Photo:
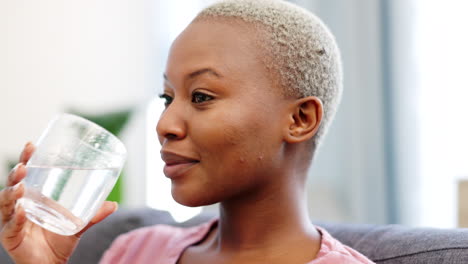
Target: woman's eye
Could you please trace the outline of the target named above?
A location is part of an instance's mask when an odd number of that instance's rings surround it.
[[[165,100],[164,103],[164,104],[166,107],[172,103],[173,99],[172,97],[166,94],[163,94],[159,95],[160,98],[164,100]]]
[[[192,102],[197,104],[201,103],[214,99],[212,96],[199,92],[194,92],[192,96]]]

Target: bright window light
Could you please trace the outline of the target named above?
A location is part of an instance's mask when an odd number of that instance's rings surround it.
[[[427,225],[441,227],[455,227],[457,223],[457,181],[461,178],[468,178],[468,124],[467,120],[468,110],[468,88],[467,69],[466,65],[468,61],[468,36],[466,27],[468,20],[466,13],[468,9],[468,1],[450,0],[441,1],[431,0],[416,0],[416,20],[413,50],[417,57],[417,64],[420,95],[419,99],[421,123],[420,136],[421,169],[422,181],[421,192],[423,204],[421,219],[421,225]]]

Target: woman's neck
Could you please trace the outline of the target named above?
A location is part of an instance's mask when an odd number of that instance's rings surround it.
[[[257,192],[249,194],[244,194],[239,198],[224,201],[220,206],[220,216],[219,223],[210,247],[215,252],[227,254],[237,254],[241,252],[247,256],[251,254],[257,255],[261,251],[264,256],[274,254],[283,254],[289,252],[293,248],[299,251],[306,249],[312,256],[303,256],[308,260],[313,259],[320,248],[320,235],[309,220],[305,195],[304,186],[299,186],[290,179],[288,181],[265,188],[262,188],[262,192]]]

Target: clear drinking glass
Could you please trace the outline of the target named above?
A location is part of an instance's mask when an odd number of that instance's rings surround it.
[[[28,219],[44,228],[61,235],[72,235],[82,230],[96,213],[107,197],[115,184],[126,159],[126,148],[119,139],[103,128],[83,118],[69,114],[61,114],[50,122],[48,126],[39,139],[36,145],[36,150],[26,165],[27,174],[23,182],[26,188],[25,195],[19,201],[25,210]]]

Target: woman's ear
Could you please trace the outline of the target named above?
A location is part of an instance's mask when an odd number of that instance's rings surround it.
[[[310,96],[303,98],[299,99],[293,102],[290,109],[288,122],[289,122],[288,126],[285,132],[285,141],[289,143],[297,143],[306,141],[312,138],[316,134],[322,120],[323,112],[323,105],[321,101],[318,97]]]

